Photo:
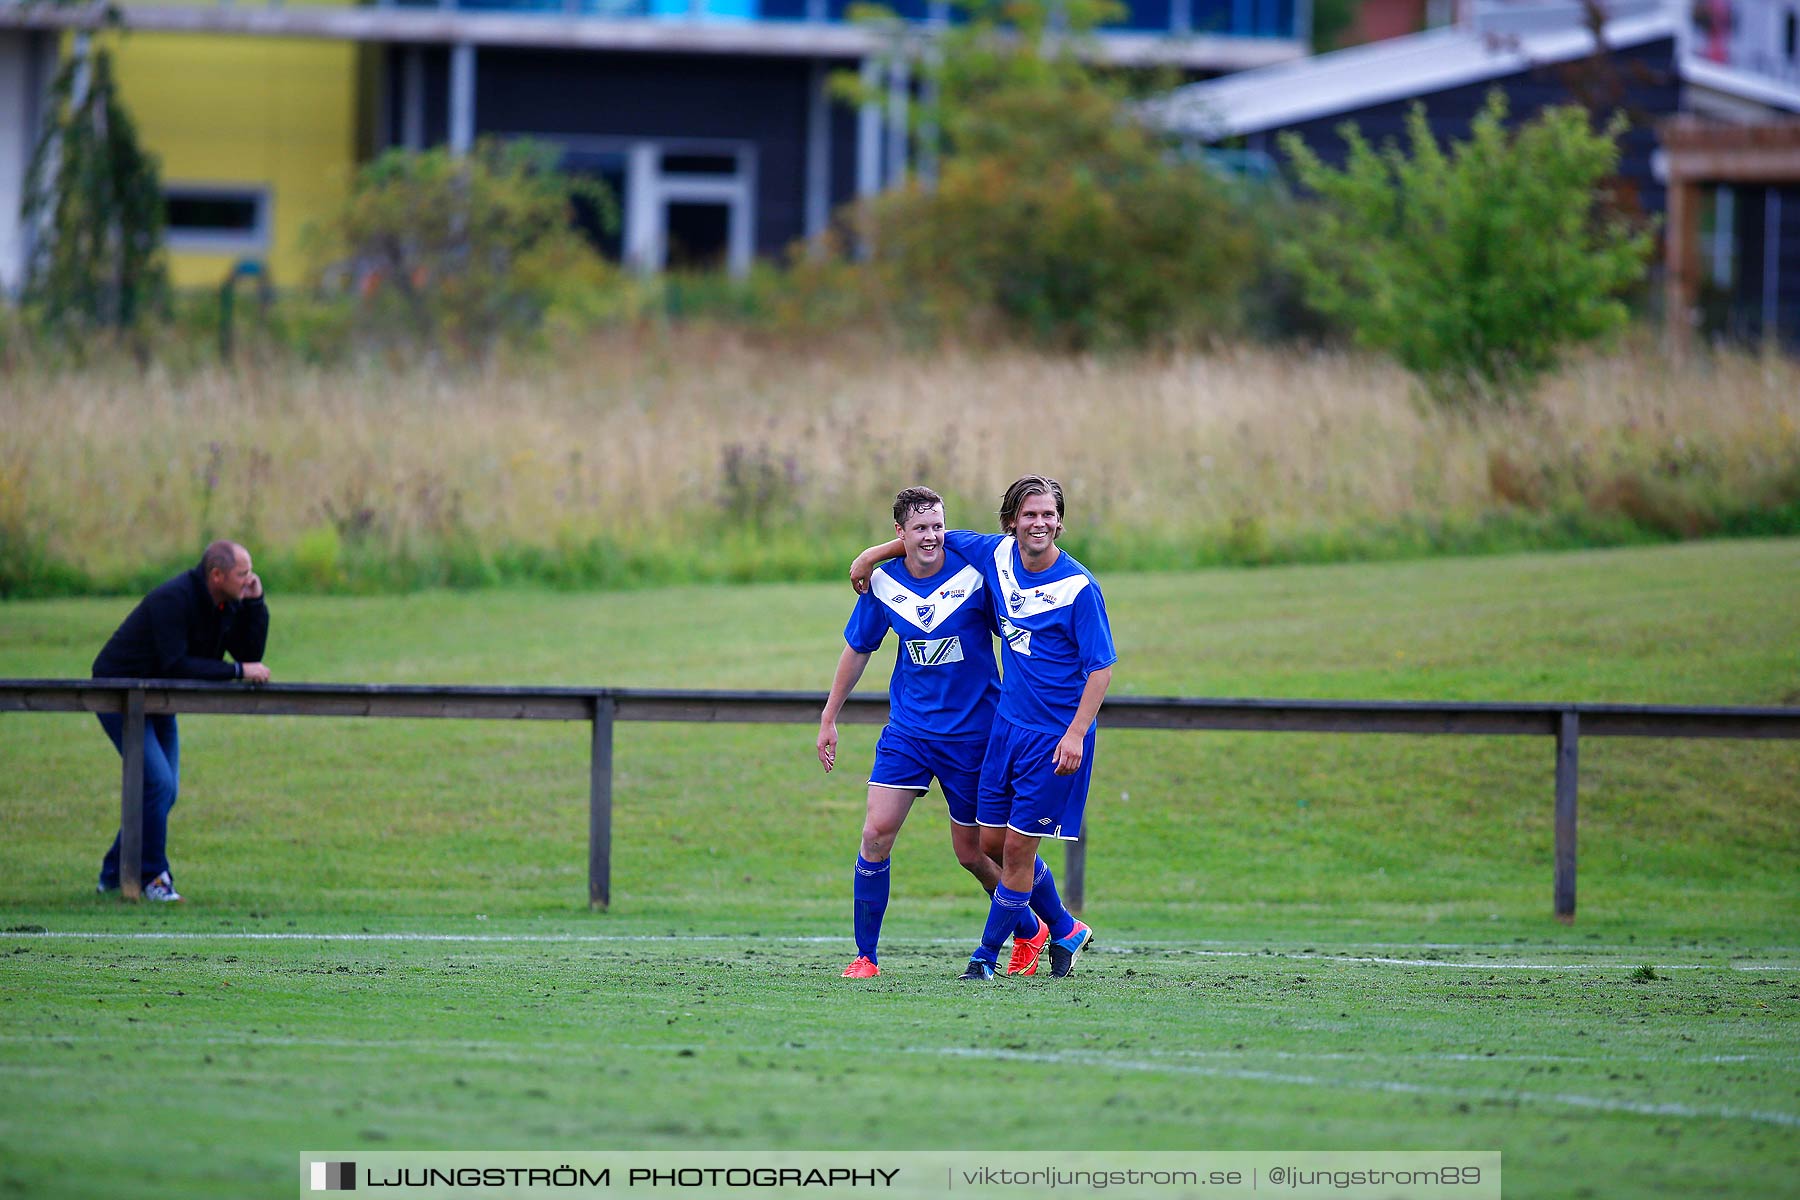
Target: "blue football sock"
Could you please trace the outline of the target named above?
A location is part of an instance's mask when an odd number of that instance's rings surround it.
[[[996,889],[982,937],[981,948],[972,956],[992,962],[997,960],[998,951],[1008,937],[1018,932],[1028,937],[1035,933],[1037,919],[1029,909],[1030,893],[1015,891],[1001,884]]]
[[[859,955],[878,963],[877,946],[890,892],[889,859],[872,864],[859,854],[856,864],[853,887],[853,915],[854,935]]]
[[[1058,939],[1068,936],[1074,929],[1076,920],[1061,901],[1051,870],[1040,856],[1035,863],[1034,883],[1030,895],[1030,908],[1049,925],[1052,939]]]

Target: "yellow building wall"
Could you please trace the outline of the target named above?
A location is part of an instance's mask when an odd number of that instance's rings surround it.
[[[303,228],[330,215],[345,197],[354,171],[357,140],[357,69],[355,44],[272,37],[132,34],[112,42],[119,85],[146,148],[160,157],[164,186],[207,185],[266,188],[270,198],[270,239],[264,260],[278,288],[302,283],[310,266],[302,246]],[[170,250],[171,277],[177,286],[217,286],[241,254]]]

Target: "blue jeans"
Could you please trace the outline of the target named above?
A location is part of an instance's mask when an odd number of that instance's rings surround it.
[[[169,869],[166,850],[168,817],[178,797],[179,745],[176,718],[170,713],[145,716],[141,880],[148,882]],[[120,886],[120,839],[116,837],[103,859],[99,880],[102,886],[110,889]],[[122,756],[123,714],[98,714],[98,721]]]

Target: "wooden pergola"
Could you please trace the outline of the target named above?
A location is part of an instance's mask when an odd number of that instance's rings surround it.
[[[1725,184],[1761,186],[1800,183],[1800,120],[1747,124],[1728,124],[1683,114],[1660,124],[1659,133],[1666,160],[1668,197],[1666,237],[1666,332],[1671,349],[1684,350],[1692,336],[1701,280],[1699,245],[1700,190],[1703,186]]]

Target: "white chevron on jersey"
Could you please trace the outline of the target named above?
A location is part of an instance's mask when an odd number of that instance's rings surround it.
[[[946,620],[973,597],[982,587],[981,573],[972,565],[967,565],[948,580],[929,590],[922,592],[910,590],[886,571],[877,570],[871,575],[871,593],[910,624],[927,631]]]
[[[1015,619],[1028,617],[1070,605],[1091,582],[1088,576],[1079,572],[1049,584],[1021,587],[1012,571],[1012,553],[1016,539],[1008,538],[997,545],[995,551],[995,568],[1005,590],[1001,599],[1006,615]]]

